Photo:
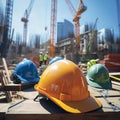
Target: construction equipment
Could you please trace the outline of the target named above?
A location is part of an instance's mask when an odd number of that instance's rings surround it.
[[[69,1],[71,0],[65,0],[73,16],[74,16],[73,21],[75,25],[75,38],[76,40],[75,45],[76,51],[75,52],[81,51],[79,50],[80,46],[80,24],[79,20],[81,15],[87,8],[83,3],[83,1],[81,0],[79,0],[78,5],[78,6],[77,10],[75,10],[71,2]]]
[[[51,0],[51,16],[50,29],[50,43],[49,54],[50,58],[53,58],[55,55],[55,38],[56,24],[57,10],[57,0]]]
[[[26,45],[27,38],[27,34],[28,24],[28,19],[31,12],[33,6],[34,0],[31,0],[31,1],[27,9],[25,10],[24,15],[21,19],[22,22],[24,22],[23,33],[23,45]]]

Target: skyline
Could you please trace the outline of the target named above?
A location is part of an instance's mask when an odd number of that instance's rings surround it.
[[[118,35],[118,22],[117,11],[116,0],[93,0],[83,0],[84,5],[87,6],[87,10],[81,15],[80,24],[81,26],[85,24],[89,24],[92,23],[93,25],[97,17],[98,18],[97,27],[98,30],[104,28],[110,29],[114,29],[115,36]],[[50,20],[51,14],[50,16],[51,8],[51,0],[35,0],[31,13],[29,17],[28,28],[28,36],[32,35],[33,34],[37,34],[41,35],[41,39],[42,38],[44,42],[46,38],[46,35],[48,39],[49,38],[50,30]],[[30,2],[30,0],[24,0],[26,1],[20,0],[14,0],[12,23],[12,27],[15,30],[14,37],[15,38],[16,33],[23,34],[23,22],[21,22],[21,18],[23,17],[25,9],[27,9],[28,6]],[[66,0],[58,0],[57,9],[57,22],[63,22],[65,18],[74,24],[72,20],[73,18],[73,17],[65,1]],[[77,6],[78,0],[71,0],[71,2],[76,10]],[[45,26],[46,27],[48,28],[46,32],[45,30]]]

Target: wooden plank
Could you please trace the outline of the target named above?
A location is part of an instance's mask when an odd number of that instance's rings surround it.
[[[24,90],[29,88],[34,87],[34,85],[37,83],[27,82],[23,82],[25,83],[21,83],[21,89]]]
[[[4,86],[8,84],[8,81],[5,79],[7,79],[4,73],[2,72],[4,71],[0,71],[0,79],[2,84],[2,88],[4,88]],[[12,100],[12,95],[11,91],[5,91],[6,97],[8,102],[11,102]]]
[[[109,75],[120,75],[120,72],[111,72],[113,73],[109,73]]]
[[[17,92],[17,96],[18,95],[26,99],[33,100],[34,100],[34,99],[39,93],[37,91],[36,92],[32,86],[31,88],[23,90],[24,91]]]
[[[19,120],[20,119],[25,120],[23,119],[28,119],[33,120],[38,118],[33,116],[35,116],[38,115],[39,119],[47,120],[49,119],[54,120],[61,119],[65,120],[68,119],[72,120],[73,119],[77,120],[77,119],[81,120],[79,119],[81,118],[77,116],[76,117],[72,114],[68,114],[73,116],[69,117],[71,118],[67,117],[69,118],[66,117],[67,113],[48,99],[42,98],[38,98],[37,101],[33,101],[33,94],[34,96],[37,92],[35,93],[34,89],[33,88],[31,89],[27,89],[23,91],[26,92],[27,97],[29,93],[30,96],[31,94],[31,100],[30,98],[26,99],[18,104],[14,105],[14,107],[9,107],[9,108],[5,115],[5,119],[9,120],[10,118],[13,119],[13,115],[18,117],[15,118]],[[120,116],[120,109],[119,110],[115,110],[113,109],[113,105],[118,107],[119,109],[120,107],[119,100],[120,102],[120,97],[107,97],[108,101],[101,96],[102,97],[98,98],[102,104],[103,105],[101,109],[91,112],[90,111],[91,115],[89,116],[86,115],[89,113],[84,113],[85,116],[82,118],[80,119],[84,119],[85,120],[85,117],[87,120],[92,119],[90,120],[99,119],[99,118],[96,117],[97,114],[100,118],[101,119],[99,120],[104,119],[104,117],[106,116],[102,116],[103,114],[109,116],[111,116],[110,118],[106,117],[105,119],[113,120],[113,118],[118,119],[119,116],[115,115],[116,113],[119,113]],[[63,118],[59,117],[57,118],[54,116],[53,118],[49,117],[52,115],[62,115],[65,117]],[[48,115],[48,117],[42,118],[41,116],[44,115]],[[114,115],[110,115],[114,113],[115,113]],[[80,115],[82,115],[81,113]]]
[[[4,69],[3,65],[0,65],[0,70],[3,70]]]
[[[120,86],[120,84],[120,82],[116,81],[112,81],[112,85]],[[120,88],[119,86],[119,91],[120,89]]]
[[[39,103],[39,100],[35,102],[36,101],[31,100],[27,100],[26,98],[26,100],[20,103],[13,107],[8,108],[8,109],[7,113],[11,113],[15,114],[19,113],[23,114],[22,113],[26,114],[29,113],[44,114],[57,113],[57,112],[60,113],[60,109],[59,111],[60,108],[51,102],[49,101],[43,100],[41,99]]]
[[[120,97],[120,86],[118,85],[114,85],[116,84],[112,85],[112,89],[107,91],[107,90],[95,88],[90,86],[88,86],[88,88],[91,94],[92,94],[96,97],[104,97],[102,96],[107,95],[107,97]],[[108,95],[107,93],[108,91]],[[114,86],[114,87],[113,88],[113,86]]]
[[[103,113],[97,112],[99,113],[91,113],[75,114],[39,114],[33,113],[35,114],[31,113],[33,114],[19,114],[19,113],[17,114],[1,113],[1,116],[2,120],[15,120],[13,119],[20,120],[119,120],[120,118],[120,112],[107,112]]]
[[[16,64],[10,64],[8,67],[9,70],[13,70],[16,66]]]
[[[120,112],[120,107],[119,100],[120,102],[120,97],[112,97],[106,98],[102,97],[100,98],[96,98],[99,99],[102,104],[102,111],[105,112]],[[101,111],[100,110],[100,112],[101,112]]]
[[[120,78],[116,77],[112,75],[110,75],[110,79],[111,77],[112,79],[120,82]]]
[[[10,77],[8,69],[5,58],[2,58],[3,63],[6,73],[8,80],[7,82],[10,83],[11,79],[10,81]]]
[[[12,82],[9,84],[8,85],[6,78],[7,80],[6,74],[5,76],[5,71],[1,71],[0,76],[1,76],[0,79],[1,83],[0,84],[0,90],[3,91],[19,91],[27,89],[32,87],[36,84],[35,83],[27,82],[28,83],[14,84]]]
[[[44,98],[41,97],[36,100],[36,101],[25,99],[25,101],[21,102],[22,103],[15,105],[17,106],[11,107],[12,108],[8,109],[8,113],[12,113],[16,114],[19,113],[24,114],[22,113],[26,114],[29,113],[44,114],[50,114],[54,113],[52,114],[61,113],[68,113],[59,107],[54,103],[51,100]],[[96,98],[99,99],[102,104],[102,108],[92,112],[115,112],[113,111],[117,112],[119,111],[120,113],[120,106],[119,101],[120,97],[112,97],[106,98],[100,97],[102,98]],[[116,108],[113,107],[117,106],[116,107]]]
[[[35,83],[23,83],[19,84],[8,84],[3,87],[3,91],[22,91],[29,88],[33,87]]]
[[[1,72],[2,78],[1,76],[2,82],[2,83],[4,86],[8,84],[7,76],[6,75],[5,71],[3,71]]]
[[[5,104],[0,103],[0,113],[3,112],[7,112],[8,108],[10,105],[10,103],[3,103]],[[0,118],[0,120],[1,120],[1,119]]]
[[[6,85],[1,88],[0,87],[0,91],[21,91],[21,84],[8,84]]]
[[[33,87],[35,85],[32,83],[30,84],[9,84],[2,86],[0,83],[0,91],[20,91]]]
[[[1,83],[0,84],[0,91],[1,91],[3,87]]]

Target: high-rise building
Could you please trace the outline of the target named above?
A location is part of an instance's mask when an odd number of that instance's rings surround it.
[[[82,34],[88,31],[88,25],[84,25],[80,26],[80,34]]]
[[[65,39],[69,37],[73,37],[74,35],[74,25],[69,21],[65,19],[64,22],[58,22],[57,25],[57,42],[61,40]]]
[[[104,29],[98,30],[97,36],[98,42],[99,43],[105,42],[103,43],[112,42],[110,41],[113,36],[114,38],[114,34],[113,29],[108,29],[102,28]]]
[[[3,24],[4,11],[3,10],[3,4],[1,0],[0,1],[0,26],[4,25]]]
[[[0,51],[1,52],[1,56],[4,57],[6,57],[6,55],[8,51],[11,40],[11,34],[12,22],[13,8],[13,4],[14,0],[6,0],[5,12],[4,23],[3,39],[2,44],[1,42],[1,46],[4,48],[0,50],[2,51]]]
[[[12,22],[13,8],[13,4],[14,0],[6,0],[6,4],[5,13],[5,22],[7,35],[7,39],[10,39],[11,35]]]
[[[2,46],[1,48],[2,45],[3,37],[4,23],[4,13],[3,4],[1,0],[0,1],[0,55],[1,57]]]
[[[113,29],[108,29],[104,28],[100,30],[98,30],[97,37],[98,50],[105,50],[109,52],[109,53],[112,52],[112,46],[114,42],[114,33]]]

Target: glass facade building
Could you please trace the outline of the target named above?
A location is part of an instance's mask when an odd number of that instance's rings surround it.
[[[80,26],[80,34],[82,34],[88,31],[88,25],[84,25]]]
[[[110,41],[111,37],[115,37],[114,36],[113,30],[109,29],[108,29],[102,28],[104,29],[98,30],[97,37],[98,43],[100,44],[104,42],[105,43],[110,42],[109,39]]]
[[[65,39],[69,37],[73,37],[74,35],[74,25],[69,21],[65,19],[64,22],[58,22],[57,25],[57,42],[61,40]]]

